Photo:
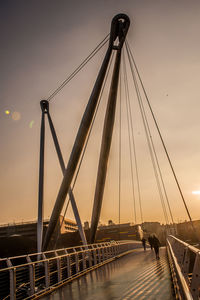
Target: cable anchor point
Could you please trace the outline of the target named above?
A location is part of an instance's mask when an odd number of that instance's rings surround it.
[[[48,113],[49,111],[49,102],[46,100],[41,100],[40,103],[41,108],[43,113]]]

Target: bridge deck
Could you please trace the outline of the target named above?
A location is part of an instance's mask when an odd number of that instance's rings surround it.
[[[80,299],[89,300],[107,299],[105,300],[124,299],[122,300],[128,299],[169,300],[174,299],[171,281],[169,268],[166,255],[166,248],[160,248],[160,260],[156,260],[155,257],[154,252],[149,249],[145,251],[142,249],[137,249],[133,252],[104,266],[97,269],[78,279],[77,279],[61,288],[52,294],[41,299],[52,300],[62,300],[67,299],[76,300]]]

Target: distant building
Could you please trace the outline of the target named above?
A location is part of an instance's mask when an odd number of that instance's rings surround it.
[[[186,221],[177,224],[177,230],[178,238],[179,238],[186,242],[190,244],[194,244],[198,242],[199,244],[199,240],[200,224],[200,220],[194,220],[192,223],[192,225],[190,221]]]
[[[159,231],[162,231],[162,225],[158,222],[145,222],[141,224],[141,226],[144,232],[155,233],[157,234],[161,232]]]
[[[115,224],[112,220],[108,220],[108,225],[100,225],[98,228],[96,235],[96,242],[103,242],[115,240],[138,240],[138,225],[131,225],[131,223]]]
[[[112,222],[114,221],[110,220],[108,221],[108,225],[100,225],[98,228],[98,230],[111,229],[119,228],[130,227],[131,225],[131,223],[116,224]]]
[[[68,219],[65,218],[63,221],[63,216],[60,215],[60,219],[59,220],[60,224],[59,228],[60,226],[60,232],[61,234],[69,232],[74,232],[78,230],[78,227],[75,221]]]
[[[32,221],[30,222],[24,222],[18,223],[6,224],[0,225],[0,238],[16,236],[22,236],[31,238],[35,238],[37,233],[37,223],[36,221]],[[76,222],[72,221],[73,220],[65,219],[63,221],[63,216],[60,216],[59,221],[59,225],[57,225],[57,229],[54,231],[57,233],[63,234],[64,233],[77,231],[78,229]],[[49,220],[44,220],[43,225],[44,231],[45,233],[49,223]]]

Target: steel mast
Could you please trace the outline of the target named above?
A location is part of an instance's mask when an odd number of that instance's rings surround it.
[[[84,146],[85,142],[95,111],[102,86],[105,76],[112,52],[112,50],[120,50],[123,43],[130,23],[129,18],[123,14],[119,14],[113,18],[111,25],[109,45],[104,59],[93,89],[89,100],[84,113],[74,144],[67,166],[65,170],[64,175],[57,198],[52,213],[47,231],[45,237],[43,245],[43,250],[46,250],[49,244],[51,238],[56,226],[59,217],[61,212],[74,175],[81,154]],[[118,45],[114,45],[118,37]]]

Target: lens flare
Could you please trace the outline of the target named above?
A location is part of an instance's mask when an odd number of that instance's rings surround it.
[[[32,120],[29,124],[29,128],[32,128],[34,123],[34,120]]]
[[[10,111],[9,110],[5,110],[5,114],[8,115],[10,114]]]
[[[15,111],[15,112],[12,113],[12,118],[15,122],[16,121],[20,120],[21,116],[21,114],[20,113]]]

